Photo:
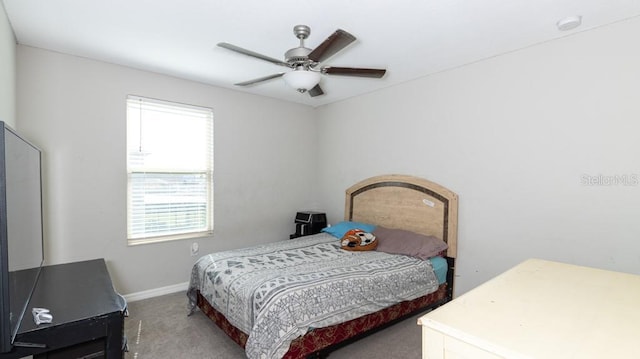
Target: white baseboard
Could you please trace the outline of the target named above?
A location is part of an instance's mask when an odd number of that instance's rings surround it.
[[[186,292],[189,282],[184,282],[164,287],[147,290],[139,292],[131,293],[123,296],[127,302],[132,302],[155,297],[178,292],[182,291]]]

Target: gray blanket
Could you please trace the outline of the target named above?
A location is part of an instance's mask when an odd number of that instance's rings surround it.
[[[324,233],[316,235],[259,246],[210,254],[199,259],[193,267],[188,293],[191,308],[195,308],[195,296],[198,289],[212,306],[224,315],[231,324],[249,335],[245,350],[248,358],[281,358],[288,350],[291,341],[314,328],[324,327],[347,321],[385,308],[401,301],[411,300],[437,290],[438,284],[430,262],[401,255],[393,255],[375,251],[363,252],[351,252],[340,249],[339,240],[330,235]]]

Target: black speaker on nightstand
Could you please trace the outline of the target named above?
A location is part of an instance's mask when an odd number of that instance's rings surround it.
[[[295,219],[295,225],[296,229],[295,233],[290,235],[290,239],[292,239],[303,236],[320,233],[321,229],[327,226],[326,214],[321,212],[309,211],[302,211],[297,213]]]

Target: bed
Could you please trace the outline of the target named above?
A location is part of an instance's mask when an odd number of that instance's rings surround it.
[[[457,195],[443,186],[418,177],[399,175],[386,175],[369,178],[346,189],[344,221],[371,224],[379,228],[399,229],[420,235],[437,237],[446,243],[446,250],[432,260],[421,260],[405,255],[389,254],[379,251],[351,252],[340,249],[340,240],[326,233],[233,251],[215,253],[202,257],[193,267],[188,293],[191,309],[197,307],[237,343],[244,348],[249,358],[290,358],[323,357],[338,346],[418,312],[439,306],[452,299],[455,274],[455,262],[457,247]],[[247,274],[256,266],[261,266],[268,261],[269,267],[260,267],[263,274],[273,275],[269,280],[255,279]],[[365,291],[364,287],[386,287],[384,294],[373,294]],[[436,273],[434,268],[443,264],[446,271]],[[313,267],[315,271],[306,272],[307,267]],[[295,292],[286,285],[297,286]]]

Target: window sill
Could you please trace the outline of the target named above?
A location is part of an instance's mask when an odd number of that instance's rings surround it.
[[[200,232],[180,234],[163,236],[142,238],[136,239],[128,239],[128,246],[134,246],[148,244],[167,242],[171,241],[201,239],[201,238],[210,237],[213,235],[213,231],[207,231],[205,232]]]

